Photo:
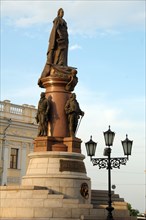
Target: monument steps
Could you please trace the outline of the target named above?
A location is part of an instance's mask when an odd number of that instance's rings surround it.
[[[65,220],[64,216],[63,218],[50,218],[46,217],[48,218],[37,218],[35,219],[38,220]],[[34,220],[35,218],[15,218],[15,220]],[[14,218],[0,218],[0,220],[14,220]],[[79,218],[67,218],[67,220],[82,220]]]
[[[114,220],[137,220],[137,218],[133,216],[129,217],[117,217],[115,218],[114,216]],[[107,217],[97,218],[99,217],[93,216],[94,217],[90,216],[86,218],[85,216],[84,220],[107,220]]]
[[[0,220],[8,219],[10,220],[15,219],[19,220],[23,219],[28,220],[34,219],[41,220],[62,220],[66,219],[79,220],[81,214],[83,214],[87,209],[89,214],[89,208],[93,208],[91,204],[81,204],[79,199],[71,198],[67,198],[62,194],[58,194],[60,193],[55,194],[54,191],[50,190],[46,187],[32,186],[0,186],[0,196],[1,200],[0,211]]]
[[[0,189],[1,204],[0,209],[0,214],[1,220],[14,220],[12,219],[21,220],[35,220],[33,219],[40,220],[63,220],[67,219],[74,220],[82,220],[80,219],[89,220],[106,220],[107,212],[104,206],[102,209],[97,207],[93,209],[93,205],[88,203],[80,203],[79,199],[73,198],[66,198],[63,194],[59,193],[55,194],[55,191],[50,190],[46,187],[38,186],[1,186]],[[113,212],[114,217],[115,215],[115,220],[134,220],[135,218],[128,217],[128,212],[127,208],[123,209],[123,204],[122,206],[122,210],[116,208]],[[103,192],[97,190],[96,193],[102,194]],[[81,217],[84,216],[84,218]]]
[[[91,190],[91,204],[93,204],[93,207],[96,208],[101,208],[101,209],[106,207],[108,204],[108,191],[106,190]],[[124,202],[124,199],[119,197],[119,194],[115,194],[113,190],[112,193],[112,199],[114,208],[116,208],[120,207],[124,205],[125,206],[128,204]]]

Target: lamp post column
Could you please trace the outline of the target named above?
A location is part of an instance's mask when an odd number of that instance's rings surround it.
[[[107,220],[114,220],[112,213],[112,212],[114,209],[114,207],[112,207],[111,188],[111,169],[115,168],[119,168],[120,170],[120,165],[126,165],[127,160],[128,160],[128,156],[131,155],[132,145],[133,141],[131,141],[129,140],[127,135],[126,134],[126,138],[122,143],[124,151],[124,153],[127,157],[125,157],[111,158],[111,147],[109,146],[113,146],[113,142],[115,134],[115,133],[110,130],[110,126],[109,125],[109,130],[105,132],[102,133],[104,133],[105,145],[107,146],[104,150],[104,156],[108,157],[106,158],[93,158],[91,157],[95,155],[96,147],[97,143],[92,140],[92,135],[89,142],[85,143],[88,157],[89,155],[93,164],[93,166],[98,165],[99,167],[99,169],[104,168],[106,168],[108,171],[108,207],[106,207],[107,212],[108,210]]]
[[[108,211],[108,213],[107,220],[114,220],[112,215],[112,211],[115,209],[112,207],[111,192],[111,148],[109,148],[111,147],[107,148],[108,158],[108,207],[106,208]]]

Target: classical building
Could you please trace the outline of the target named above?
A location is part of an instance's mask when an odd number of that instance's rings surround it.
[[[37,134],[37,126],[35,118],[37,109],[36,110],[35,106],[25,104],[21,105],[12,104],[9,100],[0,101],[0,185],[17,185],[21,183],[21,177],[25,175],[28,162],[28,154],[33,151],[33,141]]]

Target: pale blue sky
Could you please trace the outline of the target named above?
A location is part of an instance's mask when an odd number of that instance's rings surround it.
[[[102,156],[104,146],[104,142],[102,132],[108,129],[109,123],[112,130],[116,132],[115,144],[113,151],[113,156],[123,156],[122,147],[120,141],[125,139],[126,132],[134,142],[132,155],[129,162],[119,170],[113,170],[113,182],[116,186],[115,192],[120,194],[126,201],[131,203],[133,207],[141,211],[145,210],[145,160],[145,81],[145,1],[141,0],[119,1],[102,0],[92,1],[42,1],[28,0],[30,1],[1,0],[1,100],[9,99],[12,103],[19,104],[28,104],[37,106],[41,90],[37,85],[37,81],[46,62],[46,53],[48,45],[48,41],[53,19],[56,17],[58,8],[62,7],[65,12],[64,19],[67,21],[69,33],[69,40],[70,44],[68,65],[77,67],[79,82],[76,87],[75,91],[81,108],[85,111],[85,115],[83,119],[77,135],[83,140],[82,150],[85,155],[84,142],[88,141],[91,134],[93,135],[93,140],[98,142],[97,156]],[[85,159],[88,175],[91,176],[93,188],[103,189],[107,189],[107,172],[91,165],[88,157]]]

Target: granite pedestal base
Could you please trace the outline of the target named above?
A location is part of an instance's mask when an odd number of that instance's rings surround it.
[[[36,152],[29,154],[29,159],[30,159],[26,175],[22,179],[22,185],[29,185],[34,186],[34,185],[47,187],[55,193],[59,193],[63,194],[66,198],[73,198],[77,199],[82,203],[86,204],[91,202],[91,187],[90,178],[87,177],[86,172],[85,166],[83,161],[84,159],[84,155],[78,153],[60,152],[46,151],[48,152]],[[85,200],[85,198],[81,195],[81,186],[85,183],[87,187],[88,195]]]
[[[1,200],[0,207],[0,219],[3,220],[51,220],[107,220],[107,212],[105,208],[100,205],[98,197],[99,192],[91,192],[95,195],[91,200],[91,193],[90,179],[86,175],[86,171],[84,163],[84,156],[78,153],[58,152],[34,152],[29,155],[30,160],[26,175],[23,177],[21,186],[0,186],[0,196]],[[127,203],[119,201],[113,203],[115,209],[113,212],[114,220],[137,220],[133,217],[130,217],[127,208]],[[88,188],[88,197],[81,193],[81,186],[85,184]],[[97,198],[97,204],[95,204],[95,198]]]

